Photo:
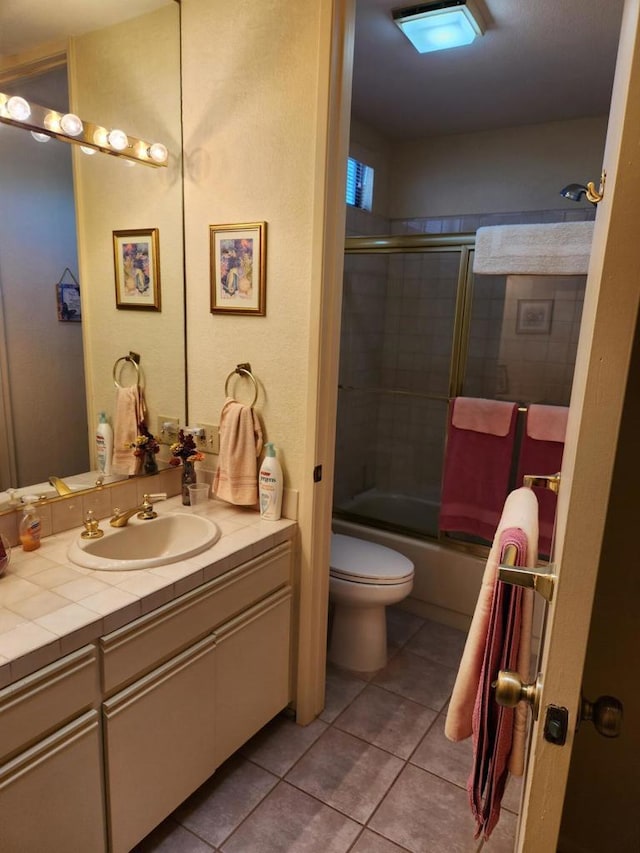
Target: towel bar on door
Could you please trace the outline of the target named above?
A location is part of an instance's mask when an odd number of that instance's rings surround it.
[[[132,351],[130,351],[128,355],[123,357],[118,358],[114,364],[112,374],[114,383],[117,388],[121,388],[123,387],[118,381],[117,373],[119,362],[128,362],[132,364],[136,371],[136,385],[140,387],[140,355]]]
[[[251,371],[251,367],[250,363],[242,363],[237,365],[235,369],[230,373],[225,382],[225,397],[231,396],[229,392],[229,384],[231,380],[236,374],[240,376],[245,376],[250,379],[254,387],[254,394],[252,402],[250,403],[250,407],[254,406],[258,397],[258,385],[256,380]]]
[[[532,589],[539,593],[548,602],[552,601],[556,578],[555,574],[542,572],[532,569],[514,566],[517,556],[517,546],[510,544],[505,547],[503,557],[498,569],[498,579],[506,583]]]

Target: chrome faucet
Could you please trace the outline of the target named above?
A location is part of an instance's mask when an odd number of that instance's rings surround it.
[[[53,486],[59,496],[65,496],[73,494],[72,489],[61,479],[57,477],[52,475],[48,479],[49,484]]]
[[[125,527],[130,519],[136,514],[139,519],[148,520],[158,517],[153,508],[153,502],[167,499],[167,493],[158,493],[156,494],[145,494],[141,505],[122,511],[118,508],[115,508],[114,515],[110,520],[110,525],[117,528]]]

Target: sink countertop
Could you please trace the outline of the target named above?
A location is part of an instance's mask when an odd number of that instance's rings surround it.
[[[159,515],[171,512],[195,512],[211,519],[220,527],[221,537],[210,549],[185,560],[153,568],[130,571],[101,571],[82,568],[70,562],[67,555],[69,546],[83,528],[78,528],[44,538],[40,548],[32,552],[25,552],[18,546],[12,548],[11,560],[6,573],[0,580],[0,688],[99,638],[281,543],[293,538],[297,522],[284,518],[275,522],[261,519],[256,510],[233,506],[218,500],[210,500],[205,510],[184,508],[178,495],[155,505]],[[109,526],[109,518],[99,521],[103,530]]]

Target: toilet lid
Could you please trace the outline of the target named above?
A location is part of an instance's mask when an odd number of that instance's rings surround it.
[[[355,582],[385,584],[400,583],[413,577],[414,565],[408,558],[394,550],[378,544],[341,534],[332,534],[330,573],[334,577]]]

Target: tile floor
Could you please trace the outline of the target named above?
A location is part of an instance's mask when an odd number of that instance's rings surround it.
[[[443,737],[444,716],[464,642],[464,634],[393,607],[388,609],[388,666],[371,677],[328,667],[325,711],[307,727],[299,727],[285,715],[279,715],[238,752],[165,821],[135,848],[136,853],[360,853],[473,853],[483,846],[476,840],[465,788],[471,760],[471,743],[452,744]],[[483,849],[489,853],[512,853],[520,791],[512,779],[504,798],[500,823]]]

